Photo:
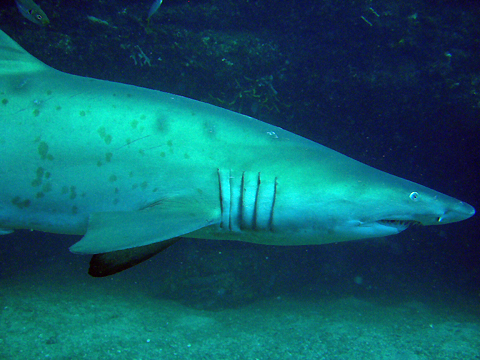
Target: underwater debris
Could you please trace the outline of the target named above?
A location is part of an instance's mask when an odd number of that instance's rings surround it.
[[[132,51],[132,53],[129,57],[133,59],[135,65],[139,65],[138,64],[142,67],[147,64],[150,68],[152,66],[151,64],[151,60],[144,52],[140,47],[139,45],[135,45],[134,48],[138,51]],[[130,46],[126,46],[122,45],[122,48],[126,49]]]
[[[290,108],[291,104],[282,102],[277,96],[279,92],[272,86],[273,78],[272,74],[258,79],[251,79],[245,76],[244,77],[248,84],[246,88],[235,78],[236,88],[240,90],[234,95],[232,100],[223,100],[210,94],[209,95],[214,101],[218,105],[240,112],[244,111],[245,106],[250,106],[251,110],[255,113],[261,110],[268,113],[280,113],[282,108]]]

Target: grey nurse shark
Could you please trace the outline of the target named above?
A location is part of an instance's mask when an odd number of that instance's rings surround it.
[[[56,233],[85,235],[69,249],[78,254],[93,254],[90,271],[93,276],[104,276],[120,271],[146,259],[182,237],[242,241],[260,244],[285,245],[321,244],[392,235],[407,229],[411,224],[434,225],[453,223],[471,217],[475,211],[470,205],[420,185],[375,169],[316,143],[272,125],[227,110],[179,96],[123,84],[70,75],[49,67],[30,55],[4,33],[0,32],[0,227],[3,234],[18,229],[31,229]]]

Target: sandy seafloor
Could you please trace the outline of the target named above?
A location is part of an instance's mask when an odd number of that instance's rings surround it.
[[[142,272],[155,264],[155,259],[114,277],[99,279],[89,277],[86,273],[88,258],[66,253],[62,255],[41,255],[33,268],[16,271],[15,258],[5,260],[0,285],[0,359],[194,359],[392,359],[397,360],[430,359],[480,359],[480,321],[474,300],[458,298],[457,302],[420,300],[416,294],[397,301],[374,298],[362,299],[351,295],[339,296],[324,296],[306,291],[291,294],[262,297],[245,305],[215,311],[199,310],[159,296],[148,277],[142,278]]]

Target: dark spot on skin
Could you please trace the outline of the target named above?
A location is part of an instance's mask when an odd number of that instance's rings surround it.
[[[148,184],[145,180],[140,186],[142,190],[145,190],[147,188]]]
[[[45,178],[48,179],[51,177],[51,173],[49,172],[45,172]]]
[[[22,209],[30,206],[31,202],[30,200],[26,199],[22,201],[20,197],[16,196],[18,197],[16,197],[12,199],[12,203],[20,209]]]
[[[49,95],[53,94],[52,93],[52,91],[51,90],[47,90],[46,94]]]
[[[53,155],[49,154],[47,156],[47,160],[53,161],[52,160],[54,159]]]
[[[97,166],[100,167],[102,166],[102,162],[101,161],[97,161]]]
[[[72,214],[78,214],[78,207],[76,206],[72,206]]]
[[[161,152],[160,155],[161,157],[165,157],[166,156],[165,152]]]
[[[191,157],[186,153],[185,152],[184,157],[185,159],[189,159]]]
[[[133,177],[134,175],[132,170],[129,174],[129,177]]]
[[[44,174],[45,173],[44,168],[40,167],[36,169],[36,179],[33,180],[31,184],[35,187],[41,185]]]
[[[134,129],[136,129],[139,123],[137,120],[133,120],[131,123],[131,127]]]
[[[132,187],[132,189],[136,189],[138,186],[138,184],[133,184]]]
[[[112,175],[109,177],[109,181],[111,182],[115,182],[117,180],[117,176],[116,175]]]
[[[158,191],[158,188],[155,188],[151,191],[154,193]]]
[[[76,198],[77,194],[76,193],[76,188],[75,186],[71,186],[70,189],[70,199],[72,199],[72,200]]]
[[[102,126],[103,127],[98,128],[98,130],[97,131],[101,138],[104,139],[104,140],[107,145],[110,144],[113,138],[111,135],[107,135],[106,130],[106,128]]]
[[[58,111],[62,109],[62,107],[61,106],[57,106],[56,109]]]
[[[52,190],[52,186],[51,183],[48,183],[44,185],[43,184],[42,191],[46,193],[46,192],[50,192]]]
[[[42,140],[39,144],[38,148],[38,152],[40,155],[42,159],[46,159],[48,153],[49,147],[47,143],[43,141]]]
[[[79,115],[83,117],[84,116],[86,116],[86,112],[82,110],[82,111],[79,112]]]
[[[39,192],[36,194],[36,198],[43,198],[45,196],[43,192]]]
[[[167,145],[171,147],[173,144],[172,140],[168,140],[167,143]]]
[[[37,117],[37,115],[38,117],[40,113],[39,109],[34,109],[33,111],[33,115]]]
[[[100,127],[97,131],[101,138],[104,138],[106,135],[106,131],[105,127],[101,126],[103,127]]]
[[[42,179],[45,172],[45,169],[41,167],[38,167],[36,173],[37,173],[37,177],[36,179],[32,181],[32,186],[40,186],[42,183]]]
[[[106,162],[110,162],[112,158],[113,154],[111,153],[106,153],[105,159],[106,157]]]
[[[114,191],[116,195],[117,194],[119,193],[119,189],[117,188],[116,187]]]
[[[165,132],[167,129],[167,124],[168,124],[165,118],[163,117],[158,117],[156,120],[156,126],[157,130],[161,132]]]
[[[113,204],[116,205],[119,203],[119,199],[114,199]]]
[[[7,105],[8,103],[8,99],[4,98],[3,100],[2,98],[2,103],[3,105]]]
[[[201,189],[197,188],[197,192],[200,194],[203,194],[203,191]]]

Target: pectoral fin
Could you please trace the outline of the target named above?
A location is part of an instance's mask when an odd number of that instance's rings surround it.
[[[88,274],[94,277],[103,277],[112,275],[132,267],[142,262],[147,260],[180,240],[178,237],[173,239],[167,240],[152,244],[134,248],[106,253],[93,255],[92,260],[91,258]]]
[[[219,221],[211,207],[190,201],[178,201],[167,204],[155,205],[139,211],[106,212],[94,213],[90,216],[87,231],[84,237],[70,248],[71,252],[86,254],[99,254],[148,245],[181,236],[213,224]]]

